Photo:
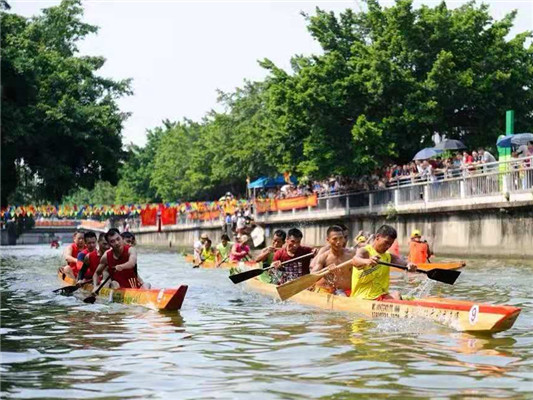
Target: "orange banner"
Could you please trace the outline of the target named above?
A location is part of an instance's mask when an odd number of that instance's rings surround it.
[[[296,209],[306,208],[309,206],[313,207],[317,206],[318,201],[316,192],[314,195],[308,196],[297,197],[284,199],[280,199],[276,201],[276,206],[277,210],[283,210],[281,211]]]
[[[291,198],[274,200],[275,199],[260,199],[255,201],[256,212],[260,213],[271,212],[281,210],[281,211],[311,207],[316,207],[318,203],[317,195],[316,193],[310,196],[303,196]]]
[[[256,210],[258,213],[262,213],[276,211],[276,200],[272,199],[257,199],[255,202],[255,206]]]
[[[201,220],[205,221],[217,219],[220,217],[220,211],[209,211],[205,212],[190,212],[189,215],[189,219],[196,220]]]

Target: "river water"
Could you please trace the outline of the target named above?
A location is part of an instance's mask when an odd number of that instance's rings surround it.
[[[228,271],[194,269],[175,253],[140,249],[140,275],[157,287],[174,287],[185,282],[190,287],[181,312],[163,313],[134,306],[98,303],[88,306],[77,297],[62,297],[51,292],[59,286],[55,273],[61,252],[44,246],[1,247],[1,393],[3,398],[103,398],[108,399],[129,398],[204,398],[268,399],[421,398],[455,399],[460,398],[533,398],[533,268],[523,262],[488,260],[470,262],[455,285],[431,285],[431,294],[523,307],[521,315],[511,330],[490,336],[471,336],[425,321],[364,320],[352,314],[331,313],[292,303],[282,303],[244,290],[227,279]],[[426,283],[400,280],[396,285],[411,293],[430,288]]]

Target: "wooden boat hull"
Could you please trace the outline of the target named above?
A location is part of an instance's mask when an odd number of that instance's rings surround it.
[[[227,269],[236,268],[261,268],[260,264],[254,261],[250,261],[242,262],[243,264],[235,262],[225,262],[217,266],[216,262],[209,261],[205,261],[198,267],[208,269],[217,268]],[[185,256],[185,260],[190,263],[194,265],[196,262],[193,255],[189,254]]]
[[[459,300],[454,300],[443,298],[427,298],[411,300],[385,300],[381,301],[363,300],[323,293],[318,293],[306,290],[292,297],[291,301],[306,305],[314,306],[333,311],[341,311],[357,313],[372,318],[425,318],[450,327],[458,331],[492,333],[504,331],[512,327],[522,309],[511,306],[498,306]],[[278,298],[276,286],[262,282],[257,279],[249,279],[247,283],[247,287],[257,292],[273,297]]]
[[[111,302],[138,305],[153,309],[166,310],[170,311],[180,309],[184,300],[188,287],[187,285],[182,285],[175,289],[116,289],[102,288],[97,297]],[[74,285],[75,281],[58,270],[58,278],[66,285]],[[80,289],[88,293],[93,291],[93,284],[86,284]]]

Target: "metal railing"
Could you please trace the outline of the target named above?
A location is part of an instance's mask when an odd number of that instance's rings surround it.
[[[283,211],[274,211],[255,215],[261,219],[266,220],[272,217],[300,217],[316,215],[326,213],[340,213],[375,212],[388,207],[405,207],[412,204],[433,204],[449,200],[460,200],[476,202],[479,198],[499,195],[506,197],[511,194],[533,192],[533,156],[501,162],[483,164],[478,168],[462,169],[460,174],[451,174],[432,177],[428,180],[371,191],[319,196],[317,206]],[[222,218],[208,221],[192,221],[183,214],[178,214],[177,225],[184,226],[211,226],[224,224]]]

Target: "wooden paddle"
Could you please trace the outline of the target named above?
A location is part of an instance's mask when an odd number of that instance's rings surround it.
[[[333,268],[338,269],[351,265],[352,261],[351,259],[333,267],[331,269],[328,267],[323,270],[316,273],[311,273],[285,283],[276,287],[279,296],[281,300],[285,300],[306,289],[313,285],[317,282],[322,278],[332,272]]]
[[[270,266],[266,268],[261,268],[249,270],[244,272],[228,276],[235,285],[236,284],[242,282],[260,275],[265,271],[266,271],[274,267]],[[304,255],[303,255],[290,260],[284,262],[279,265],[281,266],[290,263],[294,261],[312,256],[314,256],[314,253],[309,253]]]
[[[221,265],[228,260],[229,256],[229,253],[221,262],[216,264],[215,267],[216,268],[220,267],[220,265]]]
[[[96,297],[100,291],[107,282],[111,277],[111,275],[108,275],[108,276],[100,285],[97,289],[96,291],[95,291],[89,296],[83,300],[86,303],[92,304],[96,301]]]
[[[317,273],[311,273],[285,283],[277,287],[278,294],[281,300],[285,300],[308,288],[317,282],[323,277],[329,274],[334,269],[339,269],[351,264],[352,260],[349,260],[331,268],[327,268]],[[426,274],[428,278],[434,280],[453,285],[461,272],[454,270],[447,270],[437,268],[426,271],[418,270],[415,272]],[[405,270],[409,269],[404,266],[380,261],[379,264],[394,267]]]
[[[204,259],[197,265],[193,265],[192,269],[193,268],[198,268],[208,259]]]
[[[461,273],[461,271],[453,270],[449,270],[437,268],[427,270],[420,270],[418,269],[414,272],[425,274],[427,275],[429,279],[430,279],[448,284],[453,285]],[[386,265],[392,267],[398,268],[404,270],[408,270],[408,268],[404,266],[392,263],[389,263],[381,261],[380,260],[379,264]]]

